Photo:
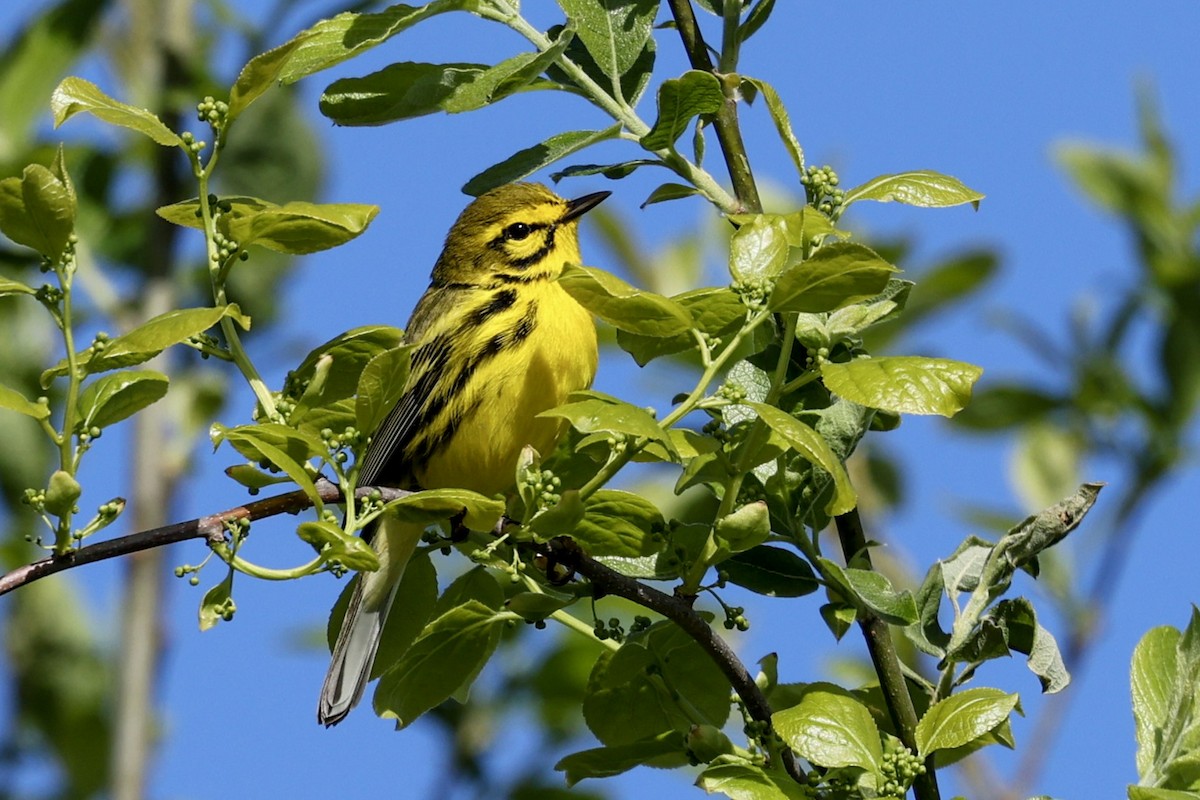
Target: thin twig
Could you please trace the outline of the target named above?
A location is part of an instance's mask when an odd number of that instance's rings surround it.
[[[284,513],[296,513],[311,506],[312,502],[302,490],[292,492],[252,502],[199,518],[131,534],[75,549],[60,556],[52,556],[15,569],[0,577],[0,595],[53,574],[76,567],[192,539],[204,539],[214,542],[223,541],[227,523],[237,520],[256,520]],[[377,491],[385,502],[407,496],[407,491],[382,487],[361,487],[355,491],[356,497],[366,497]],[[320,478],[316,483],[319,496],[324,502],[335,503],[343,499],[339,486]]]
[[[571,538],[559,537],[548,543],[548,554],[555,562],[588,579],[592,584],[597,596],[610,595],[628,599],[673,621],[698,643],[721,670],[753,719],[771,726],[772,709],[766,697],[748,670],[731,648],[693,608],[689,598],[670,595],[620,573],[588,556]],[[793,779],[802,784],[807,780],[791,750],[784,746],[781,757],[784,768]]]

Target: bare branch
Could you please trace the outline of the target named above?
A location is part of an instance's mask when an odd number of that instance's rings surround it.
[[[301,490],[288,493],[252,502],[199,518],[131,534],[75,549],[62,555],[49,557],[18,568],[0,577],[0,595],[47,576],[76,567],[192,539],[205,539],[211,542],[222,541],[228,523],[237,520],[252,521],[285,513],[295,513],[312,506],[312,502]],[[343,499],[340,487],[323,478],[315,482],[322,501],[334,503]],[[355,496],[364,497],[378,491],[385,502],[408,495],[407,491],[381,487],[359,487]]]

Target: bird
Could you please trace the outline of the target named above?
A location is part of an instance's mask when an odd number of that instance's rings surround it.
[[[554,449],[565,421],[538,415],[567,401],[570,393],[589,388],[599,365],[596,331],[592,317],[556,280],[567,264],[579,263],[578,221],[611,194],[605,190],[567,201],[539,183],[510,183],[481,194],[464,209],[450,229],[426,290],[416,305],[406,330],[405,343],[412,347],[410,371],[401,396],[371,436],[359,468],[358,485],[413,489],[464,488],[494,497],[513,487],[518,459],[526,445],[545,455]],[[379,570],[361,573],[351,596],[320,694],[317,721],[328,727],[341,722],[361,698],[369,681],[382,631],[398,585],[424,530],[422,524],[401,522],[384,514],[364,532],[380,558]]]

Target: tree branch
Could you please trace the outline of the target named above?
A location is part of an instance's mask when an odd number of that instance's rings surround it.
[[[584,553],[575,541],[567,537],[557,537],[546,545],[547,554],[552,560],[585,577],[592,583],[597,596],[608,595],[622,597],[660,614],[677,624],[705,650],[727,678],[753,719],[766,724],[770,731],[772,710],[767,699],[745,666],[731,648],[695,610],[687,599],[667,594],[610,568]],[[785,746],[782,750],[782,762],[787,773],[800,784],[806,783],[806,779],[797,762],[794,753]]]
[[[762,206],[739,125],[737,106],[740,81],[736,75],[728,76],[718,71],[711,59],[689,0],[669,0],[668,4],[691,65],[695,69],[714,74],[721,83],[726,99],[720,110],[713,116],[713,126],[728,169],[734,192],[745,211],[755,213],[762,212]]]
[[[860,610],[858,622],[866,643],[870,657],[875,668],[890,716],[902,743],[913,752],[917,752],[916,731],[918,719],[888,624],[872,612]],[[873,570],[859,512],[855,509],[836,518],[835,522],[846,563]],[[926,774],[916,776],[913,787],[917,800],[938,800],[940,796],[933,759],[931,755],[926,761]]]
[[[79,566],[119,557],[191,539],[204,539],[215,543],[223,540],[227,523],[237,520],[252,521],[285,513],[295,513],[312,506],[312,502],[301,490],[252,502],[199,518],[123,536],[79,548],[57,556],[52,556],[15,569],[0,577],[0,595],[53,574]],[[339,486],[321,477],[315,484],[322,501],[333,503],[344,500]],[[359,487],[355,497],[366,497],[377,491],[385,502],[411,494],[404,490],[380,487]]]
[[[773,711],[766,697],[746,667],[730,647],[694,609],[688,599],[667,594],[620,573],[591,558],[571,539],[559,536],[546,546],[547,555],[558,563],[592,582],[596,596],[609,595],[626,598],[675,622],[704,649],[725,675],[753,719],[770,726]],[[312,506],[312,500],[302,491],[297,490],[235,507],[199,518],[119,537],[48,557],[13,570],[0,577],[0,596],[42,578],[76,567],[193,539],[204,539],[214,544],[224,541],[228,523],[239,520],[252,521],[285,513],[296,513]],[[378,494],[384,502],[407,496],[409,491],[382,487],[358,487],[355,497],[367,497]],[[317,493],[325,503],[344,501],[340,487],[323,478],[316,480]],[[798,782],[805,783],[805,777],[792,751],[784,747],[780,758],[787,773]]]

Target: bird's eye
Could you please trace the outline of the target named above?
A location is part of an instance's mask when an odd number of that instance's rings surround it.
[[[531,229],[528,224],[522,222],[518,222],[510,225],[504,229],[503,235],[506,240],[513,241],[523,240],[529,236]]]

